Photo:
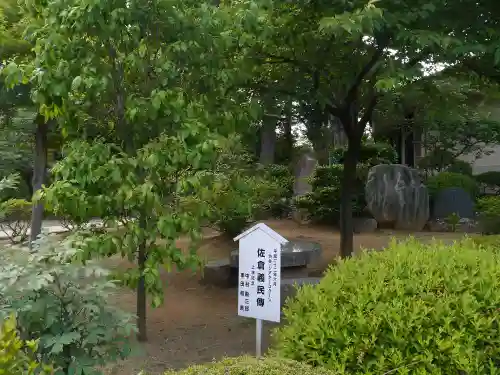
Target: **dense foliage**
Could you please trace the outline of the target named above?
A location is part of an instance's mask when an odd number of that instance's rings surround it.
[[[17,328],[23,340],[38,340],[36,355],[46,363],[51,363],[64,374],[71,373],[99,374],[95,367],[117,359],[125,357],[130,353],[129,337],[135,330],[135,325],[130,321],[133,317],[112,307],[109,302],[115,283],[106,279],[109,272],[91,263],[84,266],[80,263],[83,254],[72,246],[72,240],[68,239],[60,243],[55,239],[43,237],[37,241],[33,253],[24,248],[3,249],[0,255],[0,316],[4,319],[14,313],[17,318]]]
[[[480,228],[483,234],[500,234],[500,196],[486,196],[479,199],[477,203],[477,211],[479,215]]]
[[[216,362],[201,365],[197,365],[178,371],[172,370],[167,372],[163,375],[333,375],[329,370],[320,368],[314,368],[303,363],[289,360],[271,357],[258,359],[250,357],[241,357],[237,358],[229,358]]]
[[[500,304],[500,256],[467,240],[450,245],[439,243],[423,244],[414,240],[400,243],[394,242],[383,252],[371,251],[331,267],[318,286],[303,286],[294,300],[288,302],[285,313],[287,323],[275,333],[275,349],[279,355],[313,365],[323,365],[341,374],[387,373],[396,370],[402,373],[479,374],[488,372],[500,359],[499,329],[496,318]]]
[[[25,341],[20,338],[18,333],[16,320],[14,315],[10,315],[0,326],[0,375],[48,375],[52,374],[52,368],[39,362],[37,358],[38,341],[34,340]]]
[[[477,183],[471,176],[458,173],[450,172],[442,172],[428,177],[426,183],[430,196],[433,197],[440,191],[444,189],[451,188],[460,188],[464,190],[471,195],[472,198],[475,198],[479,192]]]
[[[490,190],[494,193],[496,194],[500,194],[500,171],[489,171],[476,175],[475,178],[476,180],[484,190]]]

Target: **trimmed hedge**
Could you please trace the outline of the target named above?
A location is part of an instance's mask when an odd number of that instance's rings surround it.
[[[344,261],[331,268],[317,286],[306,285],[299,290],[296,298],[288,302],[285,312],[287,324],[274,332],[275,354],[314,365],[326,367],[338,373],[357,374],[409,373],[418,374],[486,374],[491,369],[497,369],[500,362],[500,329],[499,324],[500,294],[500,257],[496,251],[475,244],[469,238],[449,246],[436,242],[425,245],[412,239],[401,243],[393,242],[385,252],[372,251]]]
[[[474,179],[470,176],[463,174],[451,172],[442,172],[435,175],[430,176],[427,180],[426,185],[428,189],[430,196],[433,197],[440,191],[447,188],[461,188],[469,193],[473,198],[477,197],[478,193],[478,185]]]
[[[500,234],[500,196],[486,196],[479,199],[477,203],[476,208],[479,214],[479,220],[481,232],[485,234]]]
[[[197,365],[178,371],[172,370],[167,372],[163,375],[335,375],[332,372],[323,368],[314,368],[303,363],[293,361],[284,359],[274,358],[268,358],[258,359],[251,357],[227,358],[221,361],[202,365]]]
[[[476,181],[480,184],[488,188],[493,190],[496,194],[500,194],[500,171],[489,171],[476,175],[475,177]]]

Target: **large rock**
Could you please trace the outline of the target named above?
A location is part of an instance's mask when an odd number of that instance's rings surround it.
[[[423,229],[429,217],[429,195],[426,187],[423,185],[417,170],[408,167],[404,165],[393,164],[391,165],[379,165],[372,167],[369,171],[365,188],[366,199],[368,208],[379,225],[385,227],[391,227],[395,229],[402,229],[419,231]]]

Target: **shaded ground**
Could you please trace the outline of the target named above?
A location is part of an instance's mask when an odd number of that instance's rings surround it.
[[[164,306],[148,311],[148,326],[149,342],[141,348],[143,353],[133,358],[110,367],[108,374],[135,375],[142,369],[151,375],[161,374],[166,368],[182,368],[194,363],[208,362],[226,356],[236,356],[245,353],[253,354],[255,350],[255,334],[254,321],[237,317],[237,289],[224,289],[202,286],[198,283],[199,276],[185,272],[165,275],[165,279],[168,283]],[[329,229],[299,225],[291,221],[268,221],[267,224],[288,239],[305,238],[321,243],[323,250],[323,259],[311,268],[320,271],[338,256],[339,234]],[[226,257],[235,246],[231,241],[225,240],[208,231],[199,255],[208,259],[218,259]],[[394,232],[387,231],[355,236],[355,249],[368,248],[381,249],[386,246],[391,237],[403,238],[412,233]],[[125,290],[115,297],[117,305],[131,312],[135,311],[135,292]],[[455,233],[417,233],[412,235],[424,241],[429,241],[434,237],[448,241],[458,239],[462,235]],[[265,347],[269,342],[269,324],[265,324]]]

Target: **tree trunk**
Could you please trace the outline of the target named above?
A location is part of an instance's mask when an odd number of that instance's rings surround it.
[[[319,164],[328,164],[329,154],[329,150],[332,141],[328,127],[328,121],[329,117],[327,112],[316,102],[313,108],[312,107],[307,123],[306,121],[307,137],[311,142]]]
[[[37,115],[35,122],[36,123],[35,144],[35,150],[34,165],[32,185],[33,187],[33,194],[36,194],[40,190],[45,181],[47,165],[47,152],[48,144],[47,140],[48,130],[48,124],[41,115]],[[44,210],[43,202],[33,203],[31,222],[30,247],[31,249],[34,242],[41,233]]]
[[[276,119],[270,116],[264,116],[263,123],[261,130],[260,162],[262,165],[266,165],[273,164],[275,159],[276,137]]]
[[[343,174],[341,186],[340,228],[340,253],[342,258],[350,257],[353,253],[353,225],[352,202],[352,192],[353,187],[356,183],[356,169],[361,147],[361,137],[348,137],[348,147],[344,157],[343,170]]]
[[[292,103],[290,100],[285,107],[285,119],[283,123],[284,133],[285,148],[286,158],[288,162],[292,162],[293,158],[293,154],[294,142],[292,130]]]
[[[144,272],[146,260],[146,241],[147,240],[143,239],[139,247],[138,252],[138,268],[140,274],[137,287],[137,306],[136,304],[137,312],[137,325],[138,329],[137,338],[139,342],[147,342],[147,319],[146,312],[147,314],[145,279]]]

